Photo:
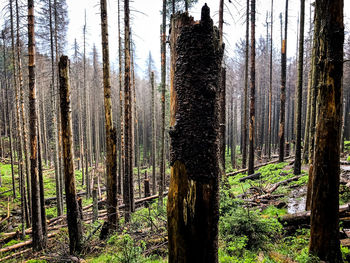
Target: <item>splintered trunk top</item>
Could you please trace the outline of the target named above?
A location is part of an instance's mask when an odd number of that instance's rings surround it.
[[[218,202],[219,166],[219,121],[218,117],[219,106],[218,102],[220,73],[223,49],[219,41],[219,31],[213,25],[209,9],[206,4],[202,9],[201,21],[195,22],[187,13],[174,15],[172,23],[172,34],[178,34],[171,36],[172,54],[175,58],[174,83],[171,93],[171,122],[172,126],[170,130],[171,144],[171,176],[167,212],[168,210],[169,258],[169,262],[217,262],[218,240],[218,230],[219,206]]]

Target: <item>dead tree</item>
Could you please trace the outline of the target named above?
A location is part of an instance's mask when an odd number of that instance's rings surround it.
[[[59,82],[61,118],[62,137],[63,145],[64,177],[67,212],[67,218],[70,246],[70,253],[74,254],[80,252],[82,248],[82,232],[81,219],[77,200],[75,176],[74,171],[73,147],[72,134],[72,125],[71,114],[70,95],[69,72],[69,60],[67,56],[61,56],[59,64]]]
[[[294,174],[299,175],[301,172],[301,135],[302,129],[301,131],[302,107],[302,96],[303,74],[303,70],[304,48],[304,30],[305,8],[305,0],[301,0],[300,15],[300,29],[299,44],[298,65],[298,69],[297,92],[297,110],[296,115],[297,119],[296,136],[296,147],[294,167]]]
[[[30,168],[31,182],[32,220],[32,230],[33,250],[39,250],[43,249],[45,245],[44,242],[42,226],[41,220],[40,197],[40,193],[38,173],[38,161],[37,138],[37,130],[36,97],[35,54],[35,46],[34,13],[34,0],[28,0],[28,61],[29,83],[29,105],[30,139]]]
[[[175,15],[172,20],[171,49],[176,52],[171,54],[175,62],[174,74],[173,78],[174,82],[171,89],[171,115],[170,119],[171,157],[171,175],[167,209],[168,218],[169,262],[218,262],[218,240],[218,191],[220,170],[219,165],[219,157],[217,153],[219,148],[219,120],[218,116],[219,106],[218,100],[220,80],[221,64],[223,53],[223,48],[219,40],[219,32],[213,25],[208,6],[205,4],[202,10],[200,22],[195,22],[187,13]]]
[[[287,36],[288,14],[288,0],[286,0],[285,16],[284,33],[284,39],[282,40],[281,55],[281,85],[280,104],[281,102],[280,109],[280,116],[279,137],[279,161],[282,162],[284,161],[284,155],[285,133],[285,114],[286,92],[286,82],[287,54],[286,56],[287,50]]]
[[[340,164],[340,143],[342,116],[342,92],[343,58],[344,26],[343,19],[343,0],[317,0],[315,8],[315,22],[320,24],[320,28],[319,37],[320,39],[318,48],[319,52],[319,75],[317,105],[318,111],[314,153],[313,178],[311,212],[311,226],[309,251],[324,261],[329,262],[342,262],[342,255],[340,250],[339,233],[339,186]]]
[[[102,53],[103,57],[103,74],[104,96],[105,121],[106,141],[106,156],[107,190],[107,214],[108,220],[105,227],[108,231],[107,232],[116,230],[119,222],[117,204],[117,167],[116,162],[117,158],[116,147],[116,131],[113,125],[111,95],[110,70],[109,57],[108,34],[107,9],[106,0],[100,0],[101,16]]]
[[[251,66],[250,73],[250,110],[249,133],[249,148],[248,169],[248,175],[253,174],[254,172],[254,148],[255,126],[255,52],[256,54],[255,47],[255,0],[251,0],[251,53],[250,57],[251,61],[250,68]]]

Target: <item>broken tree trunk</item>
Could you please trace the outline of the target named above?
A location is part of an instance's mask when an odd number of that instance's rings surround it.
[[[171,127],[170,131],[171,143],[171,176],[167,208],[168,218],[169,262],[218,262],[218,225],[219,211],[218,196],[219,176],[220,172],[218,150],[219,122],[218,115],[219,107],[218,103],[220,74],[223,49],[219,42],[219,36],[217,28],[213,27],[213,23],[208,6],[205,4],[202,10],[200,22],[195,22],[187,13],[175,15],[172,20],[172,27],[171,46],[176,52],[171,54],[175,58],[174,82],[171,86]]]

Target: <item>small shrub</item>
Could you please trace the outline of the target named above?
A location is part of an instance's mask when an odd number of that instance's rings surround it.
[[[114,262],[127,263],[136,263],[143,262],[144,258],[142,257],[142,253],[144,245],[144,243],[141,243],[141,247],[136,245],[133,239],[127,234],[120,236],[118,234],[113,236],[109,239],[107,243],[110,245],[115,245],[117,249],[115,249],[119,252],[115,254],[115,257],[116,261]]]
[[[231,213],[227,213],[224,217],[222,217],[219,224],[220,236],[226,243],[226,249],[230,255],[241,256],[243,255],[245,249],[256,251],[262,249],[266,249],[268,244],[278,238],[282,231],[282,226],[275,218],[263,218],[255,211],[250,211],[240,207],[233,209]]]

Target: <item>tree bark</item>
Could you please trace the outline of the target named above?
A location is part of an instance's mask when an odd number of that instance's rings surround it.
[[[218,30],[214,27],[210,17],[208,5],[203,6],[200,22],[195,22],[187,13],[175,15],[172,20],[172,27],[171,46],[175,46],[176,53],[171,55],[175,57],[174,81],[171,92],[171,118],[170,122],[171,154],[171,176],[167,208],[168,218],[169,262],[218,262],[218,220],[219,216],[218,191],[220,171],[218,151],[219,147],[219,120],[218,116],[219,106],[218,99],[223,48],[220,44]]]
[[[339,213],[338,208],[339,204],[340,142],[342,99],[343,53],[344,32],[343,13],[344,0],[317,0],[315,8],[315,22],[320,24],[319,38],[319,61],[318,96],[317,100],[318,114],[315,141],[315,148],[313,170],[313,185],[311,211],[311,226],[309,252],[328,262],[342,262],[342,255],[340,250],[339,235]]]
[[[281,88],[280,101],[281,103],[280,107],[279,136],[279,161],[282,162],[284,161],[285,131],[285,114],[286,92],[286,80],[287,58],[287,36],[288,14],[288,0],[286,0],[285,16],[284,33],[284,37],[282,41],[281,56]],[[282,36],[282,31],[281,34]]]
[[[248,73],[249,65],[249,16],[250,4],[249,0],[247,0],[246,15],[246,27],[245,58],[245,79],[244,94],[243,125],[243,133],[242,140],[243,138],[242,149],[243,147],[242,156],[242,168],[246,168],[247,156],[247,142],[248,124],[247,120],[248,116],[248,84],[248,79],[249,71]]]
[[[116,162],[117,158],[116,151],[116,131],[113,125],[111,95],[110,70],[109,59],[108,33],[107,10],[106,0],[100,0],[101,16],[102,53],[103,57],[103,74],[104,96],[105,121],[106,141],[106,164],[107,186],[107,218],[108,216],[107,225],[108,231],[114,232],[118,226],[119,222],[117,203],[117,169]]]
[[[250,81],[250,111],[249,134],[249,148],[248,169],[248,175],[255,173],[254,172],[254,148],[255,126],[255,0],[251,0],[251,55],[250,60],[251,58]]]
[[[272,74],[273,64],[272,66],[273,48],[273,0],[271,0],[271,23],[270,50],[269,75],[269,103],[268,124],[268,146],[267,144],[268,150],[267,148],[268,154],[268,158],[271,159],[271,152],[272,134],[272,128],[271,130],[272,124],[272,87],[273,83],[272,82],[273,78]]]
[[[296,147],[294,167],[294,174],[297,175],[301,174],[301,134],[302,104],[302,98],[303,76],[303,70],[304,48],[304,31],[305,9],[305,0],[300,0],[300,29],[299,44],[298,65],[298,69],[297,92],[297,110],[296,115],[297,119],[296,136]]]
[[[125,218],[126,222],[129,222],[132,210],[133,212],[134,203],[133,192],[134,194],[133,181],[133,158],[132,131],[133,127],[132,102],[131,77],[130,60],[130,24],[129,17],[130,13],[129,4],[129,0],[124,0],[124,25],[125,29],[124,34],[124,49],[125,53],[124,60],[125,58],[124,73],[124,88],[125,110],[125,164],[123,195],[125,206]]]
[[[30,160],[31,188],[32,214],[32,228],[33,250],[40,250],[44,248],[44,242],[42,224],[41,220],[40,199],[40,194],[38,172],[38,162],[37,139],[37,131],[36,96],[36,87],[35,64],[35,32],[34,28],[35,24],[34,19],[34,0],[28,0],[28,60],[29,82],[29,110],[30,132]]]
[[[71,116],[70,95],[69,72],[69,60],[67,56],[61,56],[59,64],[59,81],[60,85],[59,89],[60,93],[61,118],[63,149],[64,171],[65,192],[66,196],[67,216],[68,229],[70,244],[70,253],[75,254],[79,253],[82,248],[82,232],[81,219],[77,200],[75,176],[74,171],[73,143],[72,138],[72,123]]]

